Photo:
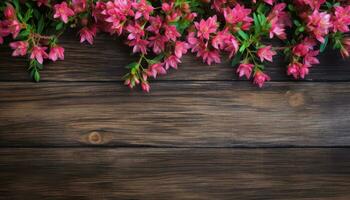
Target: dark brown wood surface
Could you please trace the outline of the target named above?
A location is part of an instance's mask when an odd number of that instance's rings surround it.
[[[294,81],[285,75],[285,64],[280,56],[275,63],[266,67],[273,80],[260,90],[246,81],[239,81],[228,62],[218,65],[206,66],[192,56],[187,56],[178,70],[171,70],[169,74],[152,83],[152,92],[148,94],[135,90],[130,90],[122,85],[121,78],[125,71],[124,66],[133,60],[129,50],[120,42],[103,35],[98,38],[93,46],[78,43],[74,34],[67,34],[62,41],[66,49],[66,60],[47,64],[42,72],[42,83],[33,83],[27,74],[25,60],[9,57],[11,51],[6,47],[0,47],[0,199],[98,199],[300,199],[317,200],[321,199],[350,200],[350,61],[342,59],[337,52],[327,51],[321,59],[321,64],[312,68],[311,73],[305,81]]]
[[[300,199],[329,200],[350,199],[350,149],[344,149],[219,149],[190,149],[138,148],[104,149],[89,148],[79,149],[42,149],[20,148],[18,149],[4,149],[0,150],[1,183],[0,192],[9,199],[151,199],[183,199],[273,199],[277,200],[286,199]]]
[[[131,90],[119,83],[82,83],[44,82],[39,84],[26,82],[3,82],[0,88],[2,95],[0,102],[0,129],[2,133],[0,137],[0,145],[5,146],[83,146],[87,145],[110,146],[147,146],[170,147],[224,147],[239,146],[243,147],[308,146],[348,146],[350,142],[349,126],[350,122],[350,85],[346,83],[301,83],[275,82],[267,84],[265,88],[260,90],[246,82],[216,82],[189,81],[185,82],[161,82],[153,83],[152,93],[148,94]]]

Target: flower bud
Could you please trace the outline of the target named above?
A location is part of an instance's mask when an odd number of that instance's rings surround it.
[[[4,11],[4,15],[7,19],[12,20],[16,18],[16,12],[14,8],[11,4],[7,4],[7,6]]]

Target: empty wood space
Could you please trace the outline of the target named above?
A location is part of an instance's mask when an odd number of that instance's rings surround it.
[[[42,73],[42,82],[34,83],[30,80],[25,59],[10,57],[11,49],[1,46],[0,54],[0,199],[94,199],[279,199],[317,199],[350,200],[350,61],[342,59],[337,52],[328,51],[320,58],[321,64],[312,68],[311,73],[305,80],[295,81],[285,75],[285,64],[282,57],[277,58],[281,61],[266,67],[273,80],[260,90],[247,81],[237,79],[234,68],[227,61],[219,65],[207,66],[191,55],[187,56],[177,70],[170,70],[169,74],[153,81],[151,93],[145,94],[137,89],[131,90],[122,85],[122,76],[127,71],[123,68],[134,59],[129,50],[122,43],[104,35],[99,36],[93,46],[78,43],[73,32],[64,36],[62,43],[66,50],[66,60],[46,64]]]

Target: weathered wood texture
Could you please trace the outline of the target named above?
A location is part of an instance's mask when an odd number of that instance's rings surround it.
[[[9,49],[0,47],[0,199],[8,200],[47,199],[182,199],[267,199],[350,200],[350,74],[349,61],[342,60],[338,53],[329,51],[321,59],[321,64],[313,68],[306,81],[296,82],[285,76],[285,65],[281,60],[266,67],[274,82],[267,83],[265,88],[259,89],[244,81],[238,81],[233,68],[227,63],[208,67],[190,56],[186,57],[178,71],[171,70],[169,74],[153,82],[151,94],[128,90],[120,81],[125,71],[124,66],[133,60],[127,47],[122,47],[121,42],[112,40],[105,36],[98,37],[94,46],[78,44],[72,33],[66,35],[62,42],[66,48],[66,60],[55,63],[47,63],[42,73],[43,82],[36,84],[29,81],[24,59],[11,58]],[[241,149],[237,147],[256,147]]]
[[[79,44],[75,34],[71,33],[66,35],[62,40],[62,44],[66,49],[65,61],[59,61],[55,63],[49,63],[45,64],[45,68],[42,72],[42,80],[59,81],[112,81],[121,80],[126,71],[125,66],[135,59],[131,54],[127,46],[123,46],[122,42],[113,40],[110,36],[102,35],[98,36],[93,46],[83,44]],[[234,68],[230,66],[228,61],[218,65],[208,66],[192,56],[186,56],[183,60],[183,64],[179,66],[179,70],[170,70],[169,74],[158,79],[162,80],[230,80],[237,79]],[[329,80],[333,80],[350,81],[350,73],[349,60],[342,59],[338,52],[332,51],[328,51],[320,58],[321,64],[312,68],[309,76],[305,80],[318,80],[322,81]],[[30,79],[26,70],[27,66],[25,59],[15,58],[11,57],[11,51],[5,47],[0,47],[0,80],[24,80],[29,81]],[[286,63],[283,62],[283,57],[276,57],[274,63],[267,65],[266,70],[274,81],[285,80],[293,80],[286,76]]]
[[[346,200],[350,199],[350,149],[190,149],[135,148],[113,149],[33,149],[28,148],[24,149],[1,149],[0,154],[0,199],[107,199],[187,199],[261,199],[279,199]]]
[[[198,147],[221,147],[244,146],[254,147],[269,146],[350,146],[350,85],[346,83],[268,83],[264,89],[260,90],[246,82],[186,82],[162,82],[154,83],[152,92],[148,94],[131,90],[117,83],[42,83],[38,84],[25,82],[20,83],[7,82],[0,85],[1,94],[0,105],[0,146],[77,146],[84,145],[123,146]]]

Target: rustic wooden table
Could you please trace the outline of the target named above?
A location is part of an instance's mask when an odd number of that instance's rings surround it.
[[[98,37],[94,46],[80,45],[71,34],[62,41],[66,49],[66,61],[47,64],[42,72],[42,83],[31,82],[26,71],[25,60],[8,57],[12,53],[6,48],[0,49],[0,199],[94,199],[248,199],[327,199],[350,200],[350,75],[350,61],[344,61],[336,52],[327,52],[321,59],[322,64],[314,67],[306,80],[296,82],[285,76],[284,63],[270,65],[267,70],[274,80],[260,90],[245,81],[238,81],[231,66],[227,63],[209,67],[190,57],[186,58],[178,71],[171,70],[169,74],[152,83],[152,92],[148,94],[130,90],[122,85],[121,78],[125,72],[124,68],[132,59],[128,50],[119,42],[104,36]]]

